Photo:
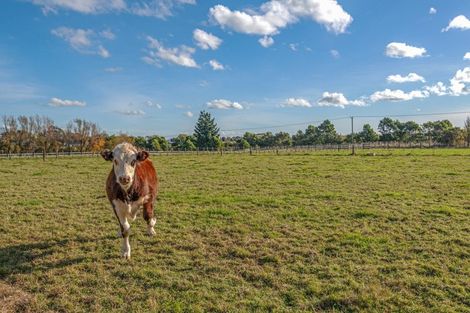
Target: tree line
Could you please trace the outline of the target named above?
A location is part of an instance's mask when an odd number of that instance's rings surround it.
[[[362,130],[354,134],[343,135],[337,132],[333,123],[327,119],[319,125],[308,125],[305,130],[300,130],[292,135],[286,132],[265,132],[259,133],[245,132],[243,136],[222,136],[215,120],[209,112],[201,111],[193,134],[181,134],[168,140],[164,137],[156,135],[148,136],[133,136],[126,134],[110,135],[100,129],[97,124],[86,120],[77,118],[69,122],[62,128],[57,126],[52,119],[45,116],[15,116],[3,115],[0,136],[0,151],[7,154],[18,153],[42,153],[45,159],[46,153],[98,152],[106,148],[111,149],[117,144],[124,141],[130,142],[141,148],[154,151],[164,151],[175,150],[182,151],[224,149],[238,149],[278,147],[329,144],[377,142],[423,142],[436,143],[448,146],[465,145],[470,146],[470,117],[466,118],[463,129],[455,126],[448,120],[431,121],[421,124],[411,121],[404,122],[386,117],[379,122],[377,131],[369,124],[363,125]]]

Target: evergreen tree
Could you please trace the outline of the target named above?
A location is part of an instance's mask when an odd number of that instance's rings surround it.
[[[196,146],[200,149],[207,149],[205,148],[211,149],[220,147],[219,129],[215,123],[215,119],[211,116],[209,112],[201,111],[197,122],[195,128],[194,133],[194,137],[196,141]]]

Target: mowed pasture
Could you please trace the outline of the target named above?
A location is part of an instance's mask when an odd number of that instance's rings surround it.
[[[157,204],[156,237],[148,237],[141,214],[131,225],[132,260],[121,259],[117,222],[105,196],[104,184],[111,165],[100,158],[24,159],[0,160],[0,298],[5,311],[64,312],[391,312],[470,312],[470,149],[377,151],[373,156],[367,150],[354,157],[341,152],[277,155],[181,155],[152,157],[160,178],[160,195]]]

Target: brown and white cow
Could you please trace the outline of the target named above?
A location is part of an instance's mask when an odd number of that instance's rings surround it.
[[[122,237],[122,244],[121,251],[124,258],[130,258],[131,254],[131,248],[129,242],[129,234],[130,226],[129,221],[134,221],[138,212],[143,205],[143,216],[147,223],[147,233],[151,236],[155,235],[154,227],[156,220],[154,217],[154,204],[158,190],[158,180],[155,168],[150,160],[148,151],[139,151],[132,145],[128,143],[120,143],[112,151],[108,150],[104,150],[101,154],[105,160],[113,162],[113,167],[107,178],[106,187],[106,192],[109,200],[120,225],[120,234]]]

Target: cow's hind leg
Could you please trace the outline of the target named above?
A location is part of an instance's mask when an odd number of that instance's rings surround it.
[[[156,233],[154,229],[154,225],[156,224],[156,220],[154,216],[154,209],[152,201],[143,204],[143,214],[144,218],[147,223],[147,234],[150,236],[154,236]]]

